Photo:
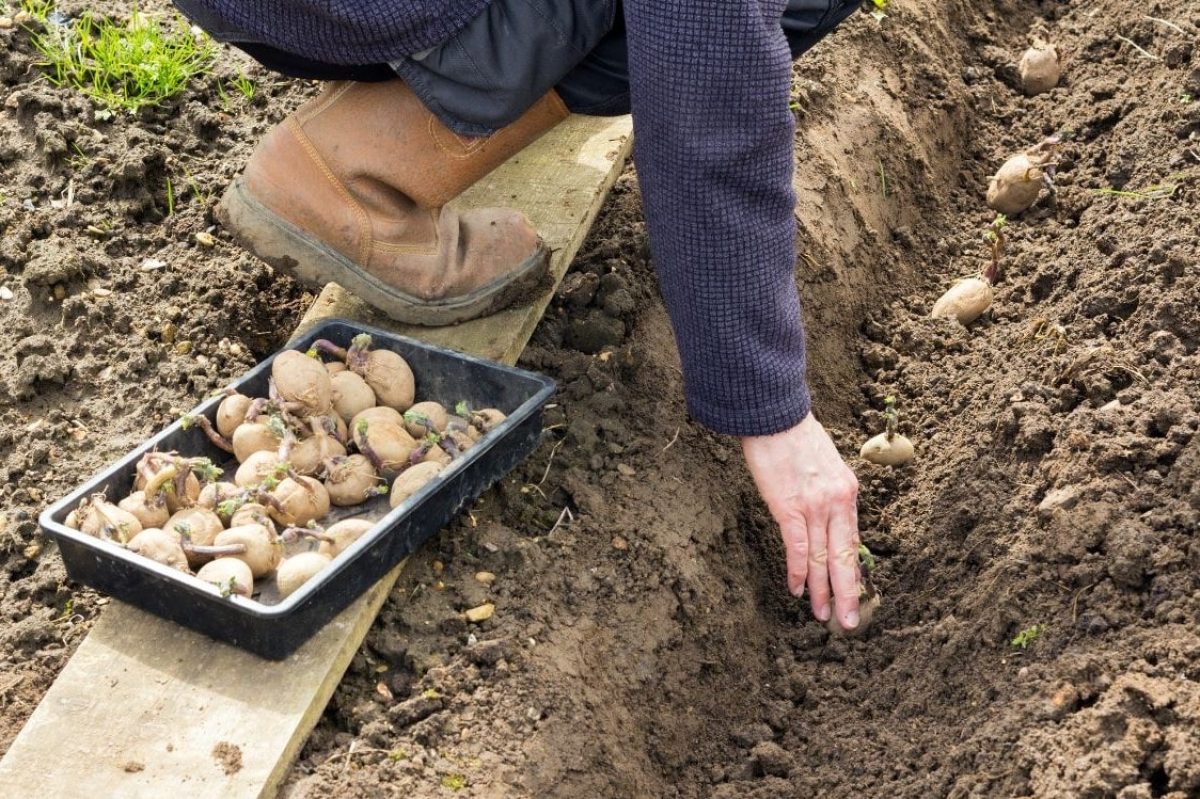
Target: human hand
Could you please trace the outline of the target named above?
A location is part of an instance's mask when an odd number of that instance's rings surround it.
[[[859,539],[856,501],[859,482],[841,457],[823,426],[810,413],[801,423],[779,434],[742,438],[743,453],[758,490],[780,528],[786,555],[788,588],[797,597],[801,596],[807,583],[814,615],[823,623],[831,618],[831,595],[841,626],[851,630],[859,625]]]

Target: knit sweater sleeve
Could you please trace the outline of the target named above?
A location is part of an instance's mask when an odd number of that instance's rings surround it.
[[[779,24],[785,0],[724,0],[712,4],[687,0],[625,0],[636,158],[654,260],[682,359],[688,407],[694,419],[717,431],[737,435],[762,435],[782,431],[801,421],[809,412],[804,335],[794,275],[795,255],[794,193],[791,187],[794,121],[788,107],[791,57]]]

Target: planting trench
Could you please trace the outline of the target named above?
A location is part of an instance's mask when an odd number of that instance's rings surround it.
[[[805,301],[816,407],[860,476],[863,538],[879,557],[884,606],[866,638],[834,641],[785,590],[776,531],[759,506],[734,445],[687,422],[669,326],[655,289],[633,170],[623,176],[522,361],[560,381],[540,450],[411,561],[286,782],[283,796],[896,796],[1200,796],[1200,583],[1196,576],[1200,465],[1196,207],[1200,138],[1199,13],[1184,2],[894,2],[884,25],[858,16],[796,69],[798,274]],[[11,741],[105,600],[71,583],[31,521],[39,508],[281,343],[307,298],[218,235],[214,250],[196,244],[218,193],[264,129],[312,90],[229,59],[170,108],[94,124],[87,101],[38,81],[27,34],[2,31],[0,125],[0,264],[15,298],[0,305],[8,399],[0,409],[0,618],[0,742]],[[1008,153],[1065,130],[1057,193],[1013,221],[994,309],[969,329],[925,318],[935,296],[984,262],[985,180]],[[919,459],[894,472],[853,458],[860,441],[881,429],[884,395],[896,394]],[[1063,86],[1029,99],[1015,90],[1015,58],[1038,29],[1068,54]],[[253,100],[223,103],[216,86],[243,68],[259,85]],[[166,176],[198,184],[167,217],[161,189]],[[491,620],[468,626],[462,609],[495,602]],[[53,208],[73,179],[75,205]]]

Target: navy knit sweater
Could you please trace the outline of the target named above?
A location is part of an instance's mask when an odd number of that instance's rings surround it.
[[[808,414],[804,335],[794,277],[793,117],[788,109],[791,59],[779,24],[786,0],[625,0],[636,159],[654,259],[682,358],[689,410],[696,420],[720,432],[751,436],[779,432],[799,422]],[[489,0],[267,0],[251,3],[234,0],[207,0],[210,7],[242,29],[279,48],[338,65],[389,62],[442,43],[479,13]]]

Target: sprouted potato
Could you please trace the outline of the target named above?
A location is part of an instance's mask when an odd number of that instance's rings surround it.
[[[999,273],[999,260],[1004,244],[1003,229],[1008,222],[1002,214],[996,217],[985,234],[985,238],[989,243],[991,251],[991,263],[979,276],[964,279],[959,281],[942,295],[935,303],[930,314],[933,318],[953,318],[965,327],[978,319],[991,305],[994,296],[992,286]]]
[[[885,399],[884,415],[886,424],[885,432],[879,434],[866,441],[860,450],[860,456],[870,462],[882,465],[895,466],[908,462],[914,457],[915,452],[912,442],[905,436],[897,432],[899,414],[896,408],[895,396],[888,395]]]
[[[239,595],[248,598],[252,596],[254,588],[254,581],[250,567],[243,561],[234,557],[222,557],[211,561],[200,568],[196,573],[196,577],[203,581],[215,585],[222,596]]]
[[[1035,204],[1044,186],[1052,192],[1055,190],[1053,180],[1055,165],[1053,161],[1054,149],[1061,141],[1056,135],[1047,139],[1008,159],[990,180],[987,192],[987,205],[998,213],[1010,216],[1021,213]]]
[[[218,408],[216,425],[197,415],[182,418],[185,429],[192,424],[202,427],[212,445],[232,453],[239,462],[232,482],[218,482],[220,473],[207,458],[182,457],[174,452],[148,452],[137,465],[134,493],[114,505],[100,495],[89,498],[68,514],[67,525],[124,545],[128,551],[181,571],[198,570],[197,575],[226,595],[253,596],[256,580],[274,580],[280,597],[287,597],[376,524],[364,518],[346,518],[323,530],[319,523],[334,505],[349,507],[389,492],[388,480],[396,474],[392,507],[399,505],[506,417],[497,409],[475,410],[460,402],[462,416],[449,413],[446,406],[429,400],[414,405],[415,381],[404,358],[388,350],[370,351],[370,336],[358,336],[347,351],[320,345],[321,351],[337,351],[346,362],[325,364],[310,355],[281,353],[274,362],[267,397],[253,398],[230,389]],[[283,559],[283,541],[295,542],[298,534],[319,542],[320,550]]]
[[[190,572],[187,556],[182,546],[180,536],[170,533],[158,528],[149,528],[141,531],[125,545],[128,550],[166,566],[188,573]]]
[[[136,491],[123,499],[117,504],[120,508],[131,513],[137,518],[143,529],[163,527],[170,515],[164,500],[160,505],[147,502],[144,491]]]
[[[342,507],[357,505],[382,492],[378,475],[374,467],[366,457],[360,454],[331,459],[327,464],[327,475],[325,482],[331,504]]]
[[[245,548],[245,552],[233,556],[245,562],[249,567],[253,577],[257,579],[267,575],[277,567],[282,558],[282,545],[272,531],[263,525],[254,523],[229,528],[218,534],[213,542],[215,546],[241,545]]]
[[[283,401],[297,408],[303,417],[324,414],[331,408],[331,377],[321,361],[296,350],[287,350],[278,354],[272,364],[272,378],[276,390]]]

